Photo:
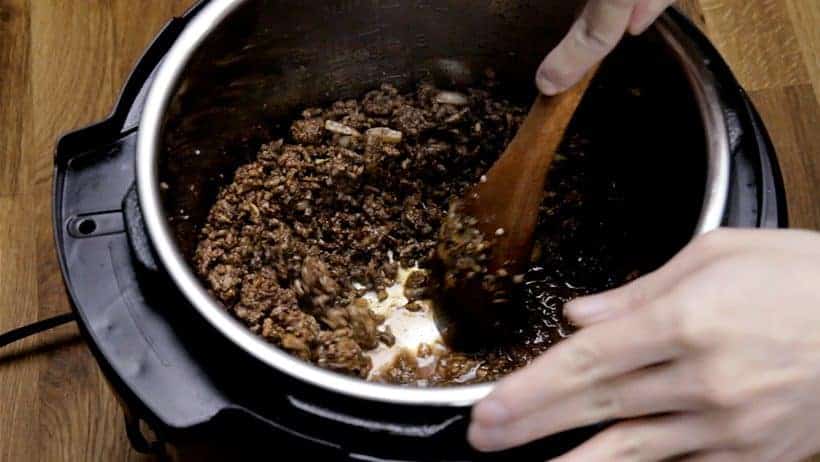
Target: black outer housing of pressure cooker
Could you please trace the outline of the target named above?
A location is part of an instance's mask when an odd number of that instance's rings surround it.
[[[64,136],[57,145],[55,156],[53,219],[58,254],[65,283],[84,338],[124,408],[127,434],[135,450],[162,453],[170,447],[202,444],[224,449],[233,446],[249,448],[256,441],[266,458],[285,457],[291,452],[333,460],[434,460],[543,459],[560,454],[582,442],[598,428],[569,432],[511,452],[486,457],[471,450],[464,439],[470,409],[401,406],[349,398],[297,381],[253,359],[221,336],[197,314],[160,269],[145,233],[134,188],[136,144],[141,109],[156,68],[189,19],[205,3],[200,3],[181,17],[172,19],[151,44],[128,80],[113,113],[106,120]],[[724,114],[729,126],[732,158],[730,196],[723,223],[727,227],[772,228],[787,227],[787,211],[782,181],[773,147],[757,112],[715,49],[684,16],[674,10],[671,17],[687,32],[718,81]]]

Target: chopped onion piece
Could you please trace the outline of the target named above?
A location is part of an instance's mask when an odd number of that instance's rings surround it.
[[[327,120],[325,123],[325,129],[331,132],[343,135],[352,136],[359,136],[360,134],[358,131],[350,127],[335,121]]]
[[[372,128],[366,131],[366,135],[368,142],[375,141],[379,141],[390,144],[397,144],[401,142],[403,137],[403,132],[384,127],[375,127],[377,128]]]
[[[435,101],[442,104],[447,104],[461,106],[468,104],[468,99],[464,94],[456,92],[448,91],[442,91],[435,96]]]

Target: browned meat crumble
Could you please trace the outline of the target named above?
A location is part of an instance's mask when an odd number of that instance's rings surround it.
[[[399,266],[428,268],[437,247],[437,234],[448,215],[448,204],[481,178],[514,135],[527,110],[492,94],[493,85],[454,94],[423,83],[414,93],[402,94],[387,84],[357,100],[338,101],[327,107],[306,109],[292,125],[286,137],[261,146],[256,160],[237,169],[232,182],[221,190],[203,228],[195,255],[196,271],[226,308],[257,334],[294,355],[328,369],[365,378],[373,366],[365,353],[381,344],[393,345],[394,336],[358,297],[371,290],[381,299],[387,297],[386,288],[395,282]],[[491,380],[525,364],[571,330],[559,312],[565,300],[595,288],[566,285],[560,276],[581,263],[563,261],[573,233],[583,228],[585,181],[578,169],[583,167],[583,140],[577,137],[568,142],[568,167],[556,166],[542,210],[532,269],[521,286],[518,302],[525,306],[526,322],[510,328],[511,342],[470,353],[447,352],[438,345],[424,345],[399,357],[393,367],[377,372],[375,380],[393,383],[424,385],[463,383]],[[426,272],[414,272],[406,284],[407,310],[423,310],[417,301],[431,297],[437,282]],[[465,260],[449,278],[467,277],[475,265]],[[595,260],[589,270],[601,272],[601,263]]]

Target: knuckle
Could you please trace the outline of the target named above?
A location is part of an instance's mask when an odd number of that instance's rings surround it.
[[[601,354],[599,349],[591,339],[581,334],[576,334],[576,336],[565,343],[562,356],[565,369],[571,372],[572,376],[578,381],[581,386],[588,387],[592,387],[595,383],[600,375],[601,361]]]
[[[732,384],[732,380],[726,380],[722,374],[711,369],[707,368],[700,374],[699,382],[700,386],[700,396],[705,404],[718,409],[734,409],[740,406],[744,403],[744,398],[743,393],[739,392]]]
[[[681,320],[675,328],[675,339],[680,348],[686,351],[693,351],[699,349],[702,344],[702,329],[700,323],[696,320],[689,319],[687,316],[680,316]]]
[[[617,425],[609,431],[608,446],[612,448],[612,460],[637,462],[646,460],[646,444],[639,427],[634,424],[627,423]]]
[[[616,291],[612,303],[626,309],[632,309],[646,305],[651,302],[654,292],[649,284],[646,284],[644,280],[638,280]]]
[[[695,363],[689,362],[682,362],[677,365],[675,371],[674,382],[682,385],[676,390],[679,394],[677,396],[686,407],[692,409],[702,409],[708,407],[708,392],[709,388],[699,372],[699,369]]]
[[[729,442],[736,446],[745,447],[750,447],[758,445],[768,436],[754,417],[738,415],[731,419],[727,426],[728,430]]]
[[[712,382],[702,368],[695,366],[691,366],[686,370],[682,371],[682,375],[686,375],[686,382],[688,386],[687,390],[683,393],[699,408],[703,408],[711,406],[711,392],[713,388]]]
[[[601,422],[623,417],[624,406],[623,405],[623,399],[620,392],[612,386],[598,386],[591,388],[588,394],[589,400],[587,406],[590,416],[590,420]]]
[[[647,311],[648,319],[648,328],[652,332],[656,333],[660,336],[660,340],[674,349],[686,352],[691,345],[689,327],[688,326],[692,321],[688,320],[687,309],[673,306],[674,301],[666,299],[660,302],[651,310]]]
[[[720,229],[714,230],[700,236],[695,239],[692,244],[692,250],[697,253],[703,255],[713,255],[721,251],[731,239],[731,231],[722,228]]]
[[[725,330],[720,329],[720,324],[716,324],[708,315],[700,319],[692,319],[696,316],[687,316],[681,323],[679,337],[681,347],[687,352],[698,353],[710,350],[720,341],[721,335],[725,334]]]
[[[719,408],[726,409],[736,408],[739,405],[737,397],[730,390],[725,384],[715,383],[721,381],[712,381],[712,383],[707,384],[707,399],[710,404]]]
[[[712,337],[709,325],[709,316],[703,316],[698,307],[702,304],[702,300],[697,299],[699,292],[682,288],[671,295],[669,303],[671,309],[667,313],[667,329],[671,332],[672,340],[682,351],[701,351],[710,345]]]
[[[580,48],[588,50],[597,55],[603,55],[610,51],[617,43],[617,39],[608,36],[599,28],[595,27],[587,20],[583,18],[579,20],[572,36]]]

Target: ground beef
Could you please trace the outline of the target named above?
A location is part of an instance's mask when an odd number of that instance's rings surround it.
[[[312,118],[310,119],[295,121],[291,128],[291,133],[293,138],[297,143],[311,145],[321,142],[324,129],[324,120],[320,118]]]
[[[444,270],[441,275],[443,289],[451,290],[470,281],[487,276],[486,266],[491,256],[491,241],[486,238],[477,227],[478,223],[476,218],[463,214],[460,210],[460,201],[453,201],[450,205],[449,213],[439,232],[436,256],[441,262]]]
[[[395,88],[386,85],[365,95],[361,101],[339,101],[327,108],[308,108],[290,127],[289,138],[263,145],[255,161],[238,169],[231,184],[222,189],[207,219],[195,256],[196,268],[217,298],[242,321],[276,345],[331,369],[361,375],[369,373],[369,363],[361,351],[371,349],[392,336],[377,329],[381,321],[354,299],[365,290],[375,290],[386,296],[384,289],[395,281],[399,263],[407,267],[428,262],[436,243],[436,235],[451,199],[477,180],[512,137],[523,116],[523,109],[500,99],[488,104],[489,92],[473,89],[465,96],[469,104],[462,106],[435,102],[440,90],[422,84],[415,93],[401,95]],[[478,124],[490,128],[495,135],[488,140],[471,135]],[[418,297],[425,293],[424,287],[414,287]]]
[[[371,366],[371,359],[364,354],[361,346],[354,340],[352,331],[348,329],[337,329],[339,330],[321,332],[314,352],[314,361],[320,366],[334,371],[341,372],[365,378],[369,373]]]
[[[433,294],[431,289],[434,287],[434,281],[430,280],[430,276],[428,272],[420,271],[415,271],[410,274],[405,282],[404,289],[404,295],[411,303],[420,300],[429,299]]]
[[[493,93],[496,83],[491,82],[460,94],[446,92],[421,83],[414,93],[402,94],[387,84],[357,100],[338,101],[327,107],[306,109],[284,136],[261,147],[255,160],[237,169],[231,182],[221,189],[203,227],[194,258],[195,269],[215,297],[254,332],[288,352],[327,369],[367,378],[373,368],[366,352],[381,344],[392,345],[396,338],[358,297],[371,290],[381,299],[387,296],[385,289],[396,281],[399,266],[428,268],[432,264],[442,224],[447,220],[450,202],[479,180],[513,137],[524,116],[527,105],[515,105]],[[564,301],[577,295],[613,285],[624,278],[607,271],[605,255],[573,258],[580,248],[602,248],[596,241],[613,235],[599,209],[587,206],[587,198],[601,194],[582,173],[585,167],[583,137],[574,136],[550,173],[549,192],[542,207],[532,267],[517,296],[527,322],[510,328],[517,341],[466,354],[427,347],[400,356],[393,368],[377,372],[375,380],[399,384],[433,385],[490,381],[524,364],[571,331],[559,312]],[[428,298],[439,281],[418,270],[406,284],[407,310],[423,310],[418,300]],[[455,265],[460,271],[470,273],[469,262]],[[617,188],[609,188],[604,195],[617,199]],[[591,273],[598,282],[582,286]]]

